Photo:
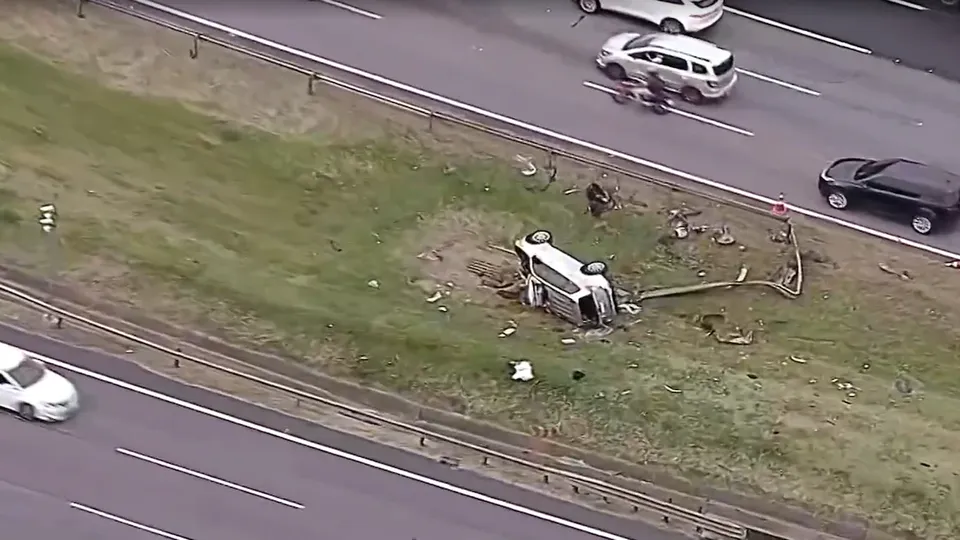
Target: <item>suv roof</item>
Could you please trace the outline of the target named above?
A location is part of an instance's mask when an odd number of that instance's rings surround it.
[[[690,56],[702,60],[711,64],[718,64],[726,60],[731,56],[730,52],[714,44],[694,37],[684,35],[658,34],[648,44],[656,47],[683,55]]]
[[[905,159],[892,159],[889,164],[880,174],[884,176],[893,177],[909,183],[924,190],[924,193],[939,194],[946,192],[960,192],[960,176],[940,168],[922,163]]]

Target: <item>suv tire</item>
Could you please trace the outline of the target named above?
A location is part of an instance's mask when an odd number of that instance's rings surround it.
[[[593,14],[598,12],[601,8],[600,0],[578,0],[577,4],[580,9],[584,12],[589,14]]]
[[[829,206],[837,210],[846,210],[849,206],[850,202],[846,194],[839,190],[834,189],[827,192],[826,197]]]
[[[911,221],[911,225],[914,231],[922,235],[929,235],[934,229],[936,225],[937,219],[936,213],[931,210],[923,208],[916,212]]]
[[[704,97],[702,93],[697,89],[688,85],[687,87],[682,88],[680,94],[683,100],[689,103],[696,105],[702,104],[704,101]]]
[[[627,79],[627,74],[625,69],[621,65],[614,63],[606,65],[603,69],[603,71],[610,79],[618,81],[622,81]]]
[[[35,410],[33,406],[27,403],[20,403],[17,408],[17,412],[20,418],[27,421],[33,421],[35,418]]]
[[[584,264],[581,268],[581,272],[586,275],[591,276],[604,275],[607,271],[607,266],[605,262],[601,261],[595,261]]]
[[[530,234],[526,237],[526,241],[531,244],[535,245],[548,244],[552,243],[552,235],[549,231],[543,230],[537,230]]]
[[[668,34],[681,34],[685,33],[685,29],[682,23],[674,18],[668,18],[663,20],[660,24],[660,29],[664,32]]]

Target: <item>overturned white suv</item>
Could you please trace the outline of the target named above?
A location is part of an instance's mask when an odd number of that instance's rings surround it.
[[[582,262],[553,245],[551,232],[538,230],[515,241],[515,251],[519,259],[521,271],[526,281],[522,297],[524,303],[534,307],[542,307],[554,314],[579,326],[605,326],[613,321],[617,313],[616,302],[613,289],[606,276],[607,266],[603,261]]]

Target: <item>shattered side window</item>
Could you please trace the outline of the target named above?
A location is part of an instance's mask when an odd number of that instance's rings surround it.
[[[575,294],[580,290],[577,285],[538,259],[534,257],[532,264],[534,274],[556,288],[568,294]]]

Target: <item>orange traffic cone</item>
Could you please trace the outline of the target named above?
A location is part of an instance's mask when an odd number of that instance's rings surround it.
[[[780,193],[776,202],[772,206],[771,211],[774,215],[783,217],[788,213],[788,209],[784,201],[784,194]]]

